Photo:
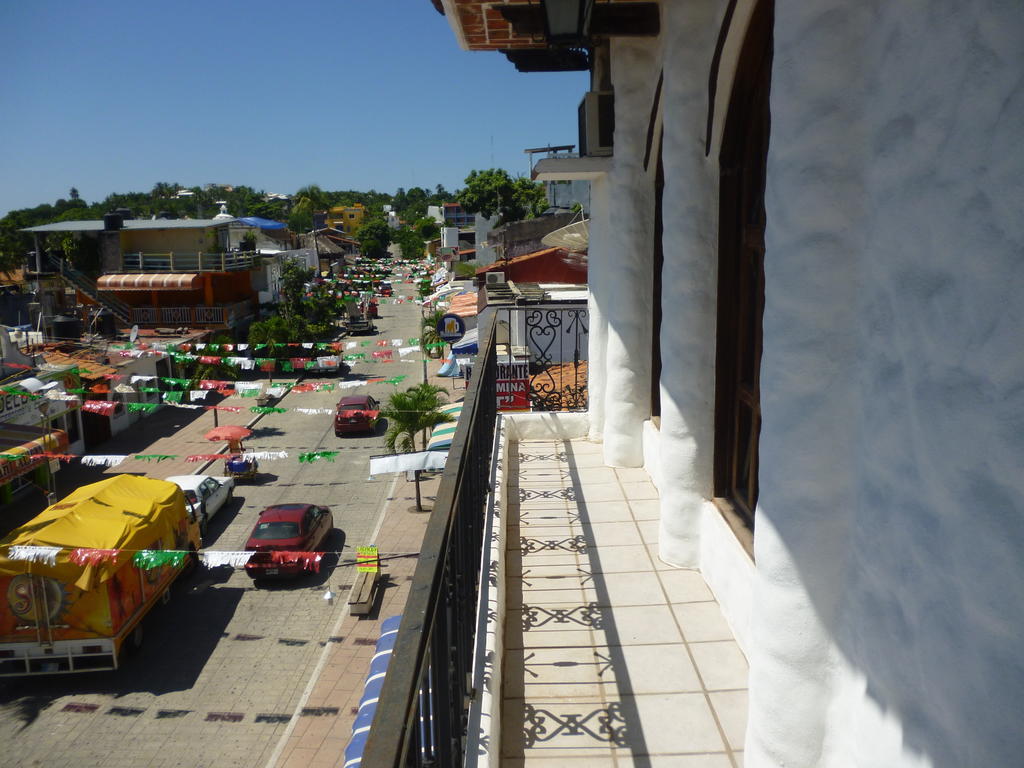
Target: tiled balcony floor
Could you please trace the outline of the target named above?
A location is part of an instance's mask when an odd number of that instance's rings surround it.
[[[510,470],[506,624],[503,675],[502,768],[669,768],[724,768],[741,765],[747,701],[747,663],[700,572],[669,567],[657,559],[658,495],[645,470],[603,467],[600,446],[586,441],[520,442]]]

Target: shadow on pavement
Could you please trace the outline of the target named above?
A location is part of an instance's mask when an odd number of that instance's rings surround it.
[[[31,724],[42,710],[61,697],[79,694],[104,694],[116,697],[142,692],[158,695],[192,689],[207,661],[221,639],[244,593],[243,589],[224,587],[208,589],[221,576],[211,571],[199,571],[174,586],[170,603],[155,607],[143,622],[144,641],[137,654],[123,656],[119,670],[89,673],[23,678],[6,678],[0,681],[0,707],[14,712],[25,728]]]

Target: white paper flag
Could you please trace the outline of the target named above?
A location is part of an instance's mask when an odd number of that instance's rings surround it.
[[[210,568],[214,568],[227,565],[233,568],[242,568],[249,560],[253,553],[246,551],[206,551],[201,553],[201,557],[205,566]]]
[[[14,545],[9,548],[8,554],[8,558],[12,560],[17,560],[42,563],[52,566],[56,566],[56,556],[61,551],[61,547],[51,547],[24,545]]]
[[[87,466],[98,466],[115,467],[122,463],[128,457],[125,455],[83,455],[81,458],[81,464]]]

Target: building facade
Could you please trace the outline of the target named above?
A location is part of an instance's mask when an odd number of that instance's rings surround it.
[[[661,492],[658,552],[665,563],[702,570],[750,662],[750,694],[744,765],[793,767],[1013,765],[1024,748],[1024,732],[1016,721],[1024,695],[1019,627],[1024,625],[1024,533],[1020,528],[1024,359],[1018,338],[1024,302],[1019,201],[1024,200],[1024,105],[1020,83],[1024,22],[1018,7],[1002,2],[866,4],[847,0],[666,0],[656,4],[657,25],[625,25],[595,42],[592,89],[614,93],[613,155],[538,162],[538,179],[590,180],[589,436],[602,444],[606,466],[647,468]],[[544,49],[536,34],[521,33],[481,2],[440,0],[458,42],[472,50]],[[581,94],[566,94],[566,109],[574,109]]]

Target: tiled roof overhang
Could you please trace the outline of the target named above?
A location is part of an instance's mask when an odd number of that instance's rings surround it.
[[[544,49],[548,47],[541,28],[537,29],[535,24],[529,24],[537,31],[530,34],[516,34],[511,23],[501,11],[509,8],[509,15],[525,19],[526,15],[535,18],[540,9],[539,0],[506,0],[499,2],[480,0],[431,0],[436,8],[439,4],[446,16],[460,46],[467,50],[491,50],[500,51],[511,50]],[[615,0],[615,6],[621,6],[642,3],[650,5],[650,0]]]

